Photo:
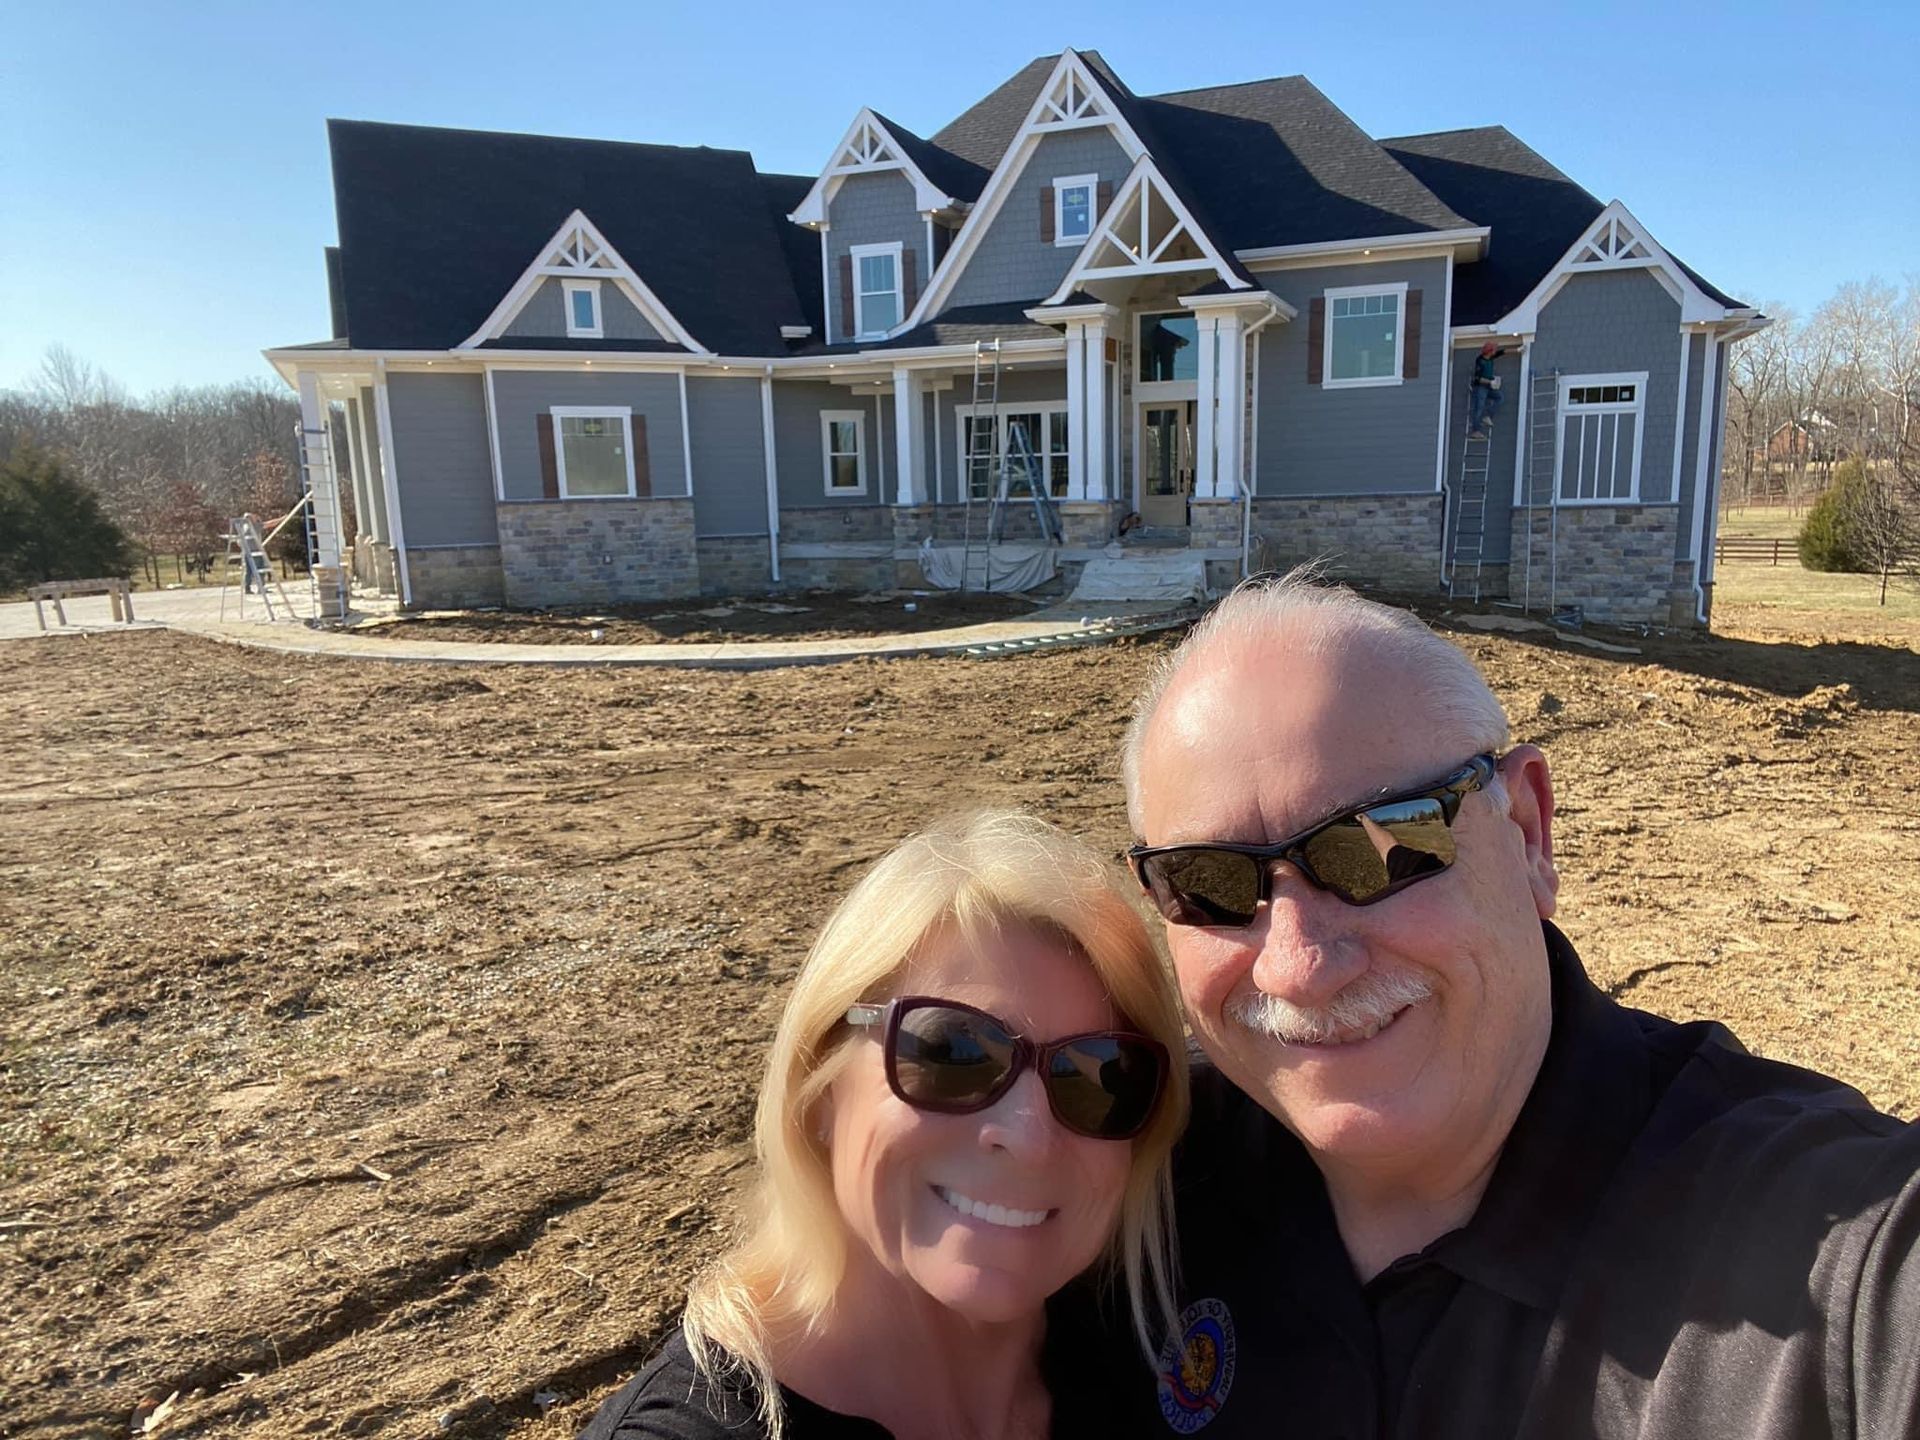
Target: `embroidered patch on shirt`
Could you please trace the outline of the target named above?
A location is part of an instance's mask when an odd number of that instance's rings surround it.
[[[1168,1337],[1157,1358],[1158,1400],[1163,1417],[1176,1434],[1189,1435],[1209,1424],[1226,1400],[1234,1379],[1237,1351],[1234,1323],[1228,1305],[1217,1299],[1200,1299],[1181,1313],[1179,1334]]]

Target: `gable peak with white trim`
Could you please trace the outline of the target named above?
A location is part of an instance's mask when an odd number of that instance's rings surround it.
[[[1148,155],[1142,154],[1060,284],[1044,304],[1059,304],[1079,288],[1097,294],[1102,283],[1178,273],[1211,272],[1234,290],[1250,288],[1224,254],[1206,234]]]
[[[1564,285],[1580,274],[1638,269],[1646,271],[1680,305],[1682,325],[1720,322],[1740,315],[1707,295],[1617,198],[1609,203],[1521,303],[1490,327],[1498,333],[1531,333],[1537,330],[1540,313]]]
[[[787,217],[791,222],[814,229],[826,226],[833,197],[849,176],[901,172],[914,187],[916,209],[924,214],[964,209],[964,204],[933,183],[910,157],[886,125],[871,108],[862,108],[833,152],[833,156],[803,200]]]

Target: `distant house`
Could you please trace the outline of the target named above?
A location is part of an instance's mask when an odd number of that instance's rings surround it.
[[[1829,419],[1817,412],[1809,412],[1804,418],[1783,422],[1770,433],[1764,451],[1766,459],[1779,463],[1825,462],[1842,458],[1843,447],[1838,441],[1838,427]]]
[[[870,589],[918,579],[917,541],[950,536],[988,476],[967,458],[1024,431],[1063,511],[1066,557],[1095,553],[1131,510],[1231,571],[1241,556],[1243,512],[1275,562],[1332,551],[1359,577],[1429,590],[1471,549],[1490,588],[1544,588],[1604,619],[1703,619],[1707,613],[1728,346],[1767,321],[1670,255],[1619,201],[1604,205],[1500,126],[1374,140],[1300,76],[1140,97],[1092,51],[1036,59],[930,137],[862,108],[816,176],[765,175],[741,152],[336,121],[329,124],[340,243],[329,254],[334,337],[265,352],[352,471],[363,534],[346,538],[358,582],[397,591],[407,606],[583,604],[821,584]],[[1485,511],[1459,505],[1468,359],[1489,338],[1507,346]],[[981,342],[997,342],[1006,374],[991,412],[973,414],[972,371]]]

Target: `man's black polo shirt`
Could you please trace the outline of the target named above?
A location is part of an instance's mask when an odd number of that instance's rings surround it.
[[[1211,1070],[1195,1075],[1195,1115],[1177,1165],[1183,1342],[1163,1347],[1159,1374],[1136,1386],[1134,1432],[1284,1440],[1619,1436],[1680,1440],[1714,1437],[1911,1436],[1920,1426],[1920,1131],[1871,1110],[1857,1093],[1821,1075],[1751,1057],[1717,1024],[1676,1024],[1616,1005],[1592,986],[1567,940],[1548,925],[1554,1021],[1544,1064],[1473,1220],[1361,1285],[1343,1249],[1317,1169],[1291,1134]]]

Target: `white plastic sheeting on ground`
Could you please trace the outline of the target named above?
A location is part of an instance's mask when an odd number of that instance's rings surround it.
[[[1054,550],[1050,546],[1036,542],[1009,542],[995,544],[984,551],[987,558],[987,583],[982,585],[978,573],[971,577],[974,588],[1000,593],[1017,593],[1032,589],[1053,578],[1057,572]],[[933,588],[954,590],[961,589],[966,552],[962,546],[934,546],[929,539],[922,542],[918,558],[927,583]],[[982,550],[975,549],[976,573]]]
[[[1127,549],[1113,543],[1101,554],[1088,561],[1070,601],[1174,600],[1203,599],[1207,589],[1205,558],[1183,550]]]

